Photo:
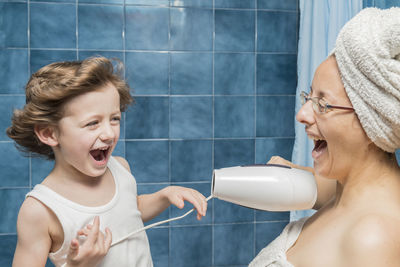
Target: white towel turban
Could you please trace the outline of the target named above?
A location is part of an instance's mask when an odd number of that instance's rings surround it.
[[[364,130],[373,143],[385,151],[393,153],[400,145],[400,8],[394,8],[383,10],[375,8],[368,8],[361,11],[345,25],[339,33],[333,53],[335,54],[344,87]]]

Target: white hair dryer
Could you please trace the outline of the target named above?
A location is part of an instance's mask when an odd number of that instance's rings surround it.
[[[211,194],[206,200],[209,200],[214,197],[240,205],[252,208],[269,211],[283,211],[309,209],[313,207],[317,198],[317,186],[313,174],[307,171],[276,164],[261,164],[257,165],[231,167],[214,170],[212,179]],[[111,246],[113,246],[138,233],[145,230],[161,224],[181,219],[193,212],[194,208],[181,216],[158,222],[152,224],[136,230],[114,241]]]
[[[269,211],[284,211],[309,209],[313,207],[317,198],[317,188],[315,179],[312,173],[304,170],[292,168],[288,166],[275,164],[262,164],[258,165],[241,166],[217,169],[213,173],[211,192],[212,196],[220,199],[226,201],[251,208]]]

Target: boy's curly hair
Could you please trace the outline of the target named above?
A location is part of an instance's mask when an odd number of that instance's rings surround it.
[[[41,142],[37,137],[34,130],[35,126],[56,126],[58,122],[63,116],[63,107],[66,102],[71,99],[82,94],[96,90],[108,84],[112,84],[118,91],[120,98],[120,107],[121,111],[125,111],[129,104],[133,102],[129,86],[121,77],[122,63],[117,61],[116,71],[114,69],[113,62],[106,58],[102,57],[93,57],[81,61],[59,62],[53,63],[43,67],[31,76],[25,88],[26,94],[26,103],[23,109],[19,110],[14,110],[11,126],[7,128],[6,132],[9,137],[14,140],[17,148],[21,151],[26,154],[32,153],[37,156],[42,156],[48,159],[54,159],[53,151],[51,147]]]

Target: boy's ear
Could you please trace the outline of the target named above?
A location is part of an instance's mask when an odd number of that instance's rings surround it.
[[[41,142],[50,146],[53,147],[58,145],[58,141],[55,127],[51,126],[43,126],[37,125],[34,127],[34,131],[36,135]]]

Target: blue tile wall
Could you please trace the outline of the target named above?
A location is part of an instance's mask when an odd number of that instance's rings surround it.
[[[170,251],[169,266],[183,267],[190,266],[196,267],[205,266],[212,266],[212,251],[211,249],[213,241],[212,234],[212,229],[211,225],[204,226],[199,226],[172,227],[170,235]]]
[[[257,86],[256,90],[258,95],[289,95],[296,91],[297,81],[292,77],[297,77],[297,56],[294,54],[262,54],[257,57]]]
[[[52,170],[54,163],[37,157],[23,157],[5,133],[13,109],[22,107],[25,101],[24,87],[30,75],[43,66],[56,61],[79,60],[98,55],[119,59],[125,66],[124,74],[135,97],[135,102],[122,116],[120,139],[113,154],[127,158],[138,185],[138,194],[149,194],[170,185],[194,188],[206,196],[210,195],[212,170],[217,168],[266,162],[274,154],[290,159],[294,141],[294,99],[297,78],[298,0],[86,0],[10,1],[0,0],[0,63],[2,67],[0,90],[0,156],[4,159],[0,165],[2,170],[0,180],[0,266],[10,266],[16,243],[16,221],[18,210],[26,194]],[[246,266],[256,254],[282,230],[289,220],[289,212],[266,212],[254,210],[212,198],[209,203],[206,217],[198,222],[195,212],[181,220],[162,225],[147,231],[155,266],[191,267]],[[146,225],[175,216],[179,216],[194,207],[187,202],[183,210],[171,206],[157,217],[145,223]],[[373,4],[385,5],[378,1],[367,0]]]
[[[169,265],[169,250],[170,252],[169,243],[169,237],[170,235],[168,227],[162,227],[158,228],[153,228],[149,229],[146,233],[147,233],[148,239],[151,245],[151,253],[153,261],[153,265],[155,266],[164,267],[168,267]]]
[[[208,51],[212,50],[213,40],[213,10],[209,9],[179,8],[170,8],[170,49],[175,50],[179,50]]]
[[[254,95],[255,87],[255,53],[215,53],[214,56],[214,95]]]
[[[212,8],[213,6],[213,0],[170,0],[170,4],[171,6],[180,7],[199,7]]]
[[[184,138],[188,139],[193,138],[212,138],[213,133],[212,128],[212,119],[213,115],[212,96],[198,96],[194,97],[170,97],[170,138]]]
[[[126,123],[126,138],[128,139],[169,138],[169,125],[168,121],[169,101],[168,97],[143,97],[139,96],[135,98],[135,105],[128,107]]]
[[[126,49],[164,50],[168,50],[168,37],[169,31],[168,26],[169,16],[169,12],[168,8],[142,7],[128,6],[126,9]]]
[[[249,9],[254,9],[256,4],[256,1],[252,0],[214,0],[215,6],[215,8],[230,8]]]
[[[174,95],[208,95],[212,94],[212,53],[208,52],[202,53],[170,53],[170,93]]]
[[[226,138],[255,137],[255,129],[254,125],[255,119],[255,96],[216,96],[214,100],[214,117],[215,122],[214,135],[217,138]]]
[[[0,94],[23,94],[25,84],[29,77],[28,58],[28,49],[0,49],[0,63],[2,67],[2,71],[0,73],[0,80],[2,81],[0,85]]]
[[[295,53],[297,50],[297,28],[298,18],[296,12],[270,11],[258,11],[257,20],[257,47],[258,51],[267,52],[276,52],[285,51]]]
[[[254,23],[256,15],[254,11],[230,10],[215,10],[215,51],[246,51],[250,52],[255,50],[255,23]]]
[[[0,247],[2,248],[0,251],[0,265],[3,266],[12,266],[12,261],[17,241],[17,239],[16,235],[0,235]]]
[[[0,36],[0,47],[27,47],[27,40],[28,42],[27,34],[28,26],[27,3],[0,3],[0,13],[3,17],[2,24],[2,33]],[[4,64],[1,65],[4,66]]]
[[[214,261],[215,265],[231,265],[244,264],[248,263],[252,260],[252,256],[254,252],[254,229],[253,225],[249,224],[232,224],[230,225],[216,225],[214,228],[214,237],[215,241],[214,246]]]
[[[177,140],[175,141],[171,141],[170,145],[171,151],[170,150],[171,170],[170,176],[171,178],[171,182],[180,182],[203,181],[209,181],[212,174],[211,172],[212,166],[212,140],[183,140],[181,141]]]
[[[61,3],[57,4],[51,3],[30,3],[30,44],[31,48],[76,48],[76,8],[74,4],[67,4]],[[57,23],[53,22],[57,21]]]
[[[374,0],[373,6],[383,9],[393,7],[400,7],[400,1],[398,0]]]
[[[263,9],[280,10],[296,10],[297,5],[297,1],[295,0],[287,0],[283,1],[279,0],[257,0],[257,5],[259,9]]]
[[[126,60],[126,78],[133,89],[133,92],[137,95],[168,95],[169,91],[169,54],[162,52],[126,52],[125,56]]]
[[[113,6],[91,5],[78,5],[78,36],[79,40],[78,45],[80,49],[102,49],[119,50],[123,49],[123,21],[124,15],[122,6]]]

